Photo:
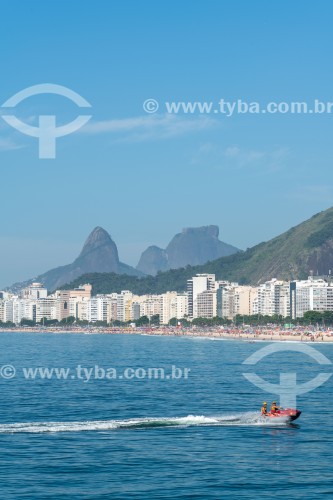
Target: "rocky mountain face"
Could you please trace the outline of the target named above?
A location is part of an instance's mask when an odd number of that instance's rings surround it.
[[[23,283],[17,283],[9,289],[15,291],[27,286],[34,281],[43,283],[48,289],[52,291],[60,287],[64,284],[72,281],[84,274],[93,272],[104,273],[108,273],[127,274],[135,276],[142,276],[141,272],[119,261],[117,246],[111,238],[107,231],[100,227],[96,227],[90,234],[87,239],[80,254],[73,263],[50,270],[45,273]]]
[[[146,274],[149,274],[155,276],[158,271],[165,271],[169,269],[168,262],[168,257],[166,251],[156,246],[150,246],[143,252],[141,256],[138,264],[137,269]]]
[[[155,246],[150,246],[143,252],[136,269],[146,274],[156,275],[158,271],[165,271],[169,269],[176,269],[189,265],[193,266],[203,264],[211,260],[215,260],[223,256],[227,256],[235,253],[240,250],[235,247],[219,240],[219,226],[211,225],[195,228],[186,228],[180,233],[175,235],[165,250]]]

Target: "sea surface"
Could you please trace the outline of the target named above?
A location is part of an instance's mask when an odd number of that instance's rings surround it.
[[[280,372],[296,372],[299,383],[308,381],[320,373],[333,371],[330,365],[321,366],[306,354],[293,351],[271,354],[254,366],[242,365],[246,358],[268,344],[263,342],[236,341],[181,337],[165,337],[138,335],[15,333],[0,333],[0,341],[1,393],[0,432],[0,499],[51,499],[217,499],[288,498],[292,499],[333,498],[332,378],[319,388],[298,398],[297,405],[302,411],[300,419],[293,424],[268,421],[260,417],[259,409],[265,399],[269,404],[276,396],[264,392],[244,378],[243,373],[252,371],[271,383],[278,384]],[[28,368],[68,368],[67,379],[59,379],[53,373],[50,379],[40,377],[37,372],[23,373]],[[311,344],[333,362],[333,344]],[[164,368],[164,379],[149,378],[149,368]],[[84,376],[84,369],[92,370],[90,379]]]

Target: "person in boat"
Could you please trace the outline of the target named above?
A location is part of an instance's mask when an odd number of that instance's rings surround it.
[[[270,413],[273,414],[277,413],[279,410],[280,408],[281,407],[277,406],[276,401],[273,401],[270,409]]]
[[[263,415],[267,415],[267,402],[264,402],[262,407],[261,410],[261,414]]]

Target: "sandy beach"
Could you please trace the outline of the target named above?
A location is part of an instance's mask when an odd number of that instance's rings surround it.
[[[62,327],[45,327],[41,328],[31,327],[17,327],[4,329],[0,329],[0,334],[6,332],[37,333],[35,334],[45,333],[66,334],[70,333],[75,334],[123,334],[142,335],[165,336],[177,336],[196,337],[229,340],[240,340],[249,342],[264,341],[315,342],[319,343],[326,342],[333,342],[333,331],[328,329],[318,330],[309,328],[297,327],[291,330],[284,330],[277,327],[267,328],[251,328],[247,329],[239,328],[195,328],[159,327],[141,328],[115,327],[96,327],[92,326],[86,327],[72,325],[68,328]]]

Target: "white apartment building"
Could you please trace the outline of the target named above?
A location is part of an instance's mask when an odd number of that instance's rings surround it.
[[[4,323],[9,322],[13,322],[13,307],[14,303],[13,299],[9,299],[7,300],[0,300],[0,320]]]
[[[56,299],[52,296],[40,299],[35,302],[35,309],[36,313],[35,316],[35,321],[39,323],[43,321],[43,319],[49,320],[54,319],[56,319]]]
[[[323,279],[317,279],[309,276],[308,280],[296,281],[290,283],[290,292],[291,314],[292,318],[299,318],[303,317],[304,313],[308,311],[333,311],[333,286]]]
[[[280,281],[276,279],[273,279],[258,286],[258,314],[265,315],[281,315],[285,317],[290,315],[290,287],[289,282]]]
[[[16,324],[20,323],[23,318],[28,320],[35,321],[36,315],[36,305],[37,301],[25,299],[20,299],[16,297],[12,299],[12,322]]]
[[[125,322],[130,321],[132,318],[132,312],[133,294],[131,291],[125,290],[126,291],[121,291],[121,293],[117,295],[117,317],[112,319],[116,319],[120,321]]]
[[[275,288],[275,306],[276,314],[280,315],[284,317],[290,317],[290,283],[281,281],[276,283]]]
[[[179,319],[187,318],[188,316],[188,296],[187,292],[183,292],[185,293],[177,293],[176,302],[176,318]]]
[[[194,277],[193,277],[187,281],[188,303],[188,314],[190,318],[198,318],[198,294],[207,291],[215,290],[215,274],[198,274]]]
[[[159,313],[160,317],[160,324],[168,324],[171,319],[177,317],[177,292],[167,292],[167,293],[160,295]]]
[[[109,297],[105,296],[96,296],[96,297],[89,299],[87,305],[87,320],[90,322],[104,321],[105,322],[110,323],[111,319],[111,301]]]

